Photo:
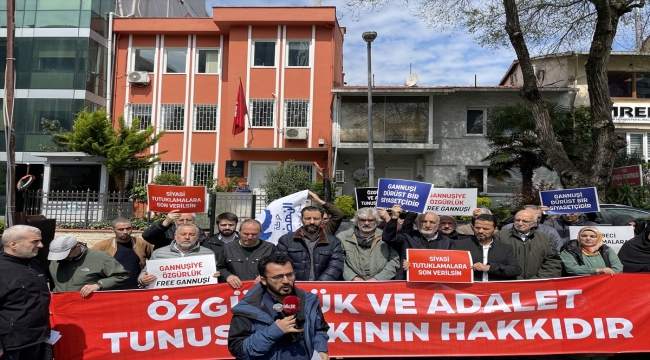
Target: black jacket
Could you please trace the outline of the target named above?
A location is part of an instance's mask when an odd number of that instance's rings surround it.
[[[322,231],[320,233],[315,247],[313,251],[313,260],[311,257],[303,236],[303,231],[302,227],[296,231],[283,235],[279,240],[275,252],[287,254],[291,258],[297,281],[308,281],[312,267],[313,266],[315,281],[337,281],[342,274],[344,266],[344,259],[343,250],[339,239]]]
[[[44,342],[49,339],[50,334],[49,313],[50,294],[47,284],[47,279],[37,260],[33,258],[28,259],[20,258],[4,253],[0,253],[0,347],[6,351],[19,349]]]
[[[561,251],[565,251],[573,257],[576,261],[578,265],[585,265],[582,256],[582,249],[577,240],[571,240],[562,245]],[[609,256],[609,247],[603,243],[599,249],[600,255],[603,259],[607,268],[611,268],[611,262]],[[564,261],[562,264],[562,277],[573,276],[567,272],[565,268]]]
[[[213,251],[215,259],[215,264],[217,264],[222,251],[222,249],[225,243],[219,239],[218,234],[214,235],[202,243],[201,246],[205,247]],[[225,282],[225,280],[221,275],[219,278],[219,282]]]
[[[261,241],[258,247],[246,258],[239,241],[234,241],[224,245],[218,261],[217,267],[225,279],[230,275],[223,272],[224,268],[229,274],[237,276],[241,281],[251,280],[255,280],[259,274],[257,265],[261,259],[273,253],[275,248],[274,244],[266,241]]]
[[[493,241],[488,251],[488,264],[490,267],[488,271],[488,281],[516,280],[522,270],[518,263],[511,245],[497,241]],[[465,250],[470,252],[473,263],[483,262],[483,248],[475,235],[470,238],[463,238],[452,242],[452,250]],[[483,272],[479,271],[474,271],[474,281],[482,281]]]
[[[164,226],[162,221],[158,221],[150,226],[149,228],[142,233],[142,238],[154,246],[154,250],[163,247],[168,246],[171,244],[175,237],[176,226],[173,224],[169,226]],[[204,230],[200,229],[198,240],[200,244],[207,240],[208,238]]]
[[[407,232],[403,231],[397,232],[397,219],[390,219],[383,230],[382,237],[383,241],[400,252],[400,266],[397,271],[395,278],[395,280],[406,280],[406,275],[402,267],[404,258],[406,260],[406,250],[410,248],[413,249],[428,249],[428,240],[417,231]],[[452,240],[438,231],[438,239],[435,240],[437,249],[447,250],[451,249],[452,244]]]

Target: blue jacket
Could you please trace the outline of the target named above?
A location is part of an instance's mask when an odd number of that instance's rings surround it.
[[[251,359],[259,360],[268,359],[274,359],[281,360],[278,343],[284,334],[280,328],[276,325],[272,317],[262,302],[262,297],[266,291],[265,287],[259,282],[246,295],[231,311],[233,316],[230,325],[228,336],[228,348],[231,354],[238,359],[246,360]],[[324,318],[319,305],[321,300],[315,295],[295,287],[295,294],[299,299],[301,304],[297,316],[304,316],[305,322],[303,336],[306,349],[309,356],[315,352],[328,352],[327,344],[329,338],[328,333],[329,327]]]
[[[344,266],[344,258],[342,246],[340,240],[334,236],[328,235],[323,231],[320,231],[319,237],[313,252],[313,260],[311,257],[303,236],[303,229],[301,228],[295,232],[286,234],[280,238],[276,247],[276,253],[282,253],[286,254],[291,258],[297,281],[309,281],[311,267],[313,266],[315,279],[317,281],[337,281],[342,274]]]

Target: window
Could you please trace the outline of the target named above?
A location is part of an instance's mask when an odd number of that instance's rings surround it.
[[[90,188],[90,191],[98,191],[100,186],[101,165],[51,165],[51,174],[50,191],[86,191]]]
[[[186,73],[186,69],[187,49],[165,49],[166,58],[165,61],[166,62],[165,69],[165,73],[169,74],[172,73]]]
[[[307,127],[308,122],[309,106],[309,100],[293,99],[286,99],[285,102],[285,123],[286,127]]]
[[[192,185],[197,186],[207,186],[209,181],[214,179],[213,175],[214,173],[214,163],[192,163],[192,173],[191,177],[192,181]]]
[[[214,50],[200,49],[197,51],[197,55],[196,74],[217,74],[219,71],[219,50]]]
[[[485,191],[484,183],[485,185],[484,176],[484,168],[467,168],[467,186],[471,188],[477,188],[478,192],[480,193]]]
[[[170,131],[183,131],[184,129],[185,116],[184,111],[184,104],[162,104],[162,112],[161,116],[162,122],[162,129]]]
[[[182,163],[180,162],[160,162],[158,168],[158,174],[160,174],[164,172],[170,173],[182,176]]]
[[[306,67],[310,65],[310,41],[293,41],[288,43],[288,61],[287,65],[290,67],[298,67],[302,66]]]
[[[642,155],[642,157],[644,153],[643,148],[644,138],[644,134],[629,134],[628,145],[628,153],[632,155],[635,154]]]
[[[132,181],[134,185],[142,186],[146,186],[148,184],[149,176],[149,169],[145,169],[141,170],[137,170],[130,172],[129,177],[129,181]]]
[[[485,120],[487,117],[487,110],[467,110],[466,129],[466,133],[469,135],[481,135],[485,134],[486,130],[486,125]]]
[[[134,58],[133,71],[146,71],[150,73],[154,73],[155,57],[155,49],[134,49]]]
[[[194,131],[217,131],[217,121],[218,105],[194,105]]]
[[[275,41],[253,41],[253,66],[267,67],[271,67],[275,66]]]
[[[610,95],[611,97],[624,98],[650,98],[650,73],[608,73],[608,80]]]
[[[308,163],[293,162],[298,167],[303,169],[309,173],[312,181],[316,181],[316,175],[315,168],[312,164]]]
[[[129,120],[131,124],[135,118],[139,119],[139,130],[146,130],[152,123],[152,104],[129,104]]]
[[[275,99],[250,99],[250,107],[249,116],[251,123],[251,127],[272,127],[274,123],[275,103]]]

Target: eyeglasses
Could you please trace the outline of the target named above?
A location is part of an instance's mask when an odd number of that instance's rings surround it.
[[[295,278],[295,274],[294,272],[290,272],[290,273],[283,274],[279,274],[274,276],[268,277],[267,278],[271,279],[274,281],[280,281],[285,277],[287,277],[288,280],[292,280]]]
[[[359,218],[358,221],[358,222],[363,223],[372,223],[376,222],[376,219],[372,218],[373,219],[363,219]]]

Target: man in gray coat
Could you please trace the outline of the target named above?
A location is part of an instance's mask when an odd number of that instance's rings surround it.
[[[149,260],[176,258],[194,256],[209,255],[214,258],[213,251],[205,247],[200,246],[198,241],[200,230],[195,224],[182,224],[176,228],[175,239],[171,244],[154,251]],[[144,287],[148,286],[156,280],[156,276],[147,272],[147,265],[142,270],[137,282]],[[219,277],[218,271],[212,276]]]
[[[532,211],[536,216],[535,225],[534,223],[533,227],[536,231],[541,232],[550,236],[553,242],[555,248],[559,255],[563,243],[562,239],[559,234],[557,230],[551,226],[546,225],[540,223],[543,215],[542,209],[536,205],[525,205],[522,209],[527,209]],[[501,229],[509,229],[513,227],[514,223],[507,224]]]
[[[361,208],[355,214],[352,220],[354,227],[337,235],[342,245],[344,253],[344,263],[343,278],[347,281],[368,281],[389,280],[393,279],[399,266],[399,253],[382,240],[382,231],[376,227],[382,220],[377,208]]]

